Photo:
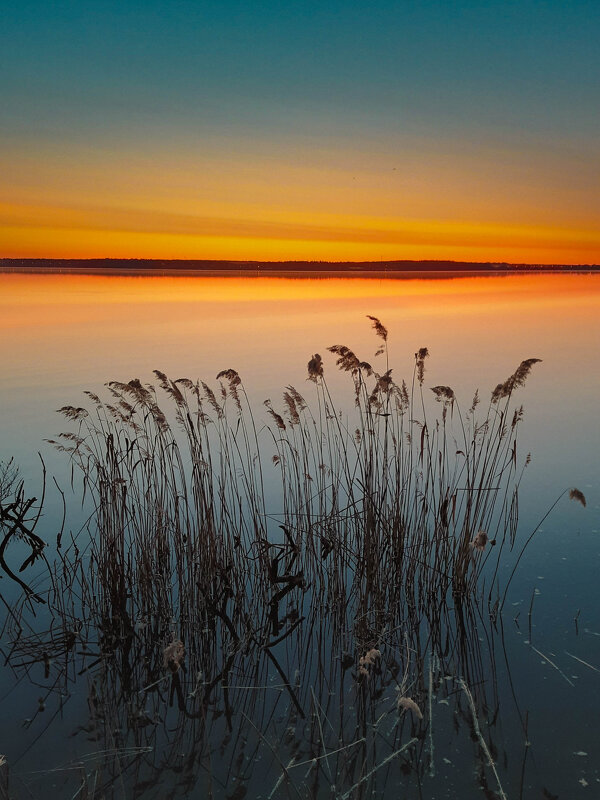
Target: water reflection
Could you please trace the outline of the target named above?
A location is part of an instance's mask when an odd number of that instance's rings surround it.
[[[336,409],[318,353],[307,364],[313,404],[290,385],[280,414],[269,402],[270,428],[260,427],[239,375],[231,368],[220,373],[218,387],[156,373],[157,385],[112,381],[107,400],[89,391],[85,405],[60,409],[72,428],[52,442],[80,472],[91,519],[77,535],[60,530],[47,593],[50,627],[42,632],[32,614],[39,595],[17,578],[25,593],[9,614],[9,663],[18,678],[26,676],[41,694],[30,725],[52,705],[56,714],[86,686],[87,716],[76,727],[78,758],[60,766],[61,790],[84,796],[186,796],[193,791],[216,797],[360,797],[383,792],[420,792],[450,765],[456,768],[451,796],[460,797],[478,785],[489,798],[506,797],[503,783],[514,784],[518,776],[509,762],[500,724],[516,726],[513,741],[525,741],[526,721],[503,715],[497,676],[497,653],[504,645],[497,627],[503,595],[497,572],[502,561],[518,562],[520,547],[516,547],[517,493],[524,466],[517,459],[517,433],[522,414],[512,400],[538,359],[524,360],[482,404],[477,395],[464,411],[450,386],[433,386],[431,404],[424,395],[427,348],[416,351],[411,383],[396,384],[389,369],[379,374],[345,345],[331,347],[352,391],[352,413]],[[377,318],[370,317],[386,364],[389,332]],[[3,508],[31,509],[19,484]],[[275,479],[282,512],[274,514],[268,502]],[[26,544],[38,555],[32,529]]]
[[[453,775],[445,796],[464,798],[481,786],[487,797],[501,797],[507,778],[507,753],[496,681],[495,649],[503,647],[501,638],[468,602],[457,617],[444,608],[435,634],[423,627],[414,628],[392,613],[376,620],[364,609],[356,609],[342,617],[311,599],[305,617],[278,643],[261,640],[257,630],[236,642],[223,611],[185,643],[185,657],[153,623],[132,625],[128,619],[105,621],[97,630],[90,622],[69,636],[22,638],[17,642],[10,663],[19,673],[25,664],[51,714],[71,692],[87,692],[88,717],[73,731],[81,755],[70,763],[56,764],[61,782],[57,797],[79,790],[85,797],[185,797],[192,791],[212,797],[361,797],[377,793],[418,792],[436,786],[436,777]],[[526,737],[518,722],[509,737],[523,744]],[[28,791],[40,792],[41,785],[28,776]],[[42,677],[44,658],[52,665]]]
[[[69,507],[50,595],[53,617],[39,604],[10,604],[3,630],[3,726],[12,792],[19,796],[183,796],[190,785],[199,796],[267,797],[396,795],[469,798],[480,784],[489,797],[569,796],[599,777],[592,764],[598,743],[593,721],[597,712],[598,620],[592,598],[597,568],[597,373],[600,297],[598,276],[540,275],[428,282],[163,279],[1,276],[0,323],[11,346],[4,354],[1,431],[5,457],[15,454],[31,486],[41,469],[37,452],[48,435],[67,448],[78,442],[56,436],[55,410],[70,401],[96,415],[93,398],[80,399],[84,387],[109,403],[100,462],[86,486],[86,500],[105,498],[79,514],[81,483],[70,497],[72,452],[53,459],[48,445],[42,454],[49,466],[48,497],[36,535],[53,544],[63,522],[63,498],[51,479],[55,475]],[[492,389],[528,357],[539,357],[524,394],[528,415],[517,446],[517,465],[533,452],[520,497],[518,543],[523,541],[565,486],[580,485],[588,500],[588,509],[555,509],[517,572],[501,617],[496,606],[520,550],[510,550],[513,491],[499,496],[494,518],[506,537],[500,561],[500,541],[475,550],[479,528],[492,531],[481,503],[469,529],[466,591],[455,600],[461,549],[446,549],[453,570],[443,577],[432,549],[411,572],[410,550],[401,548],[401,515],[393,516],[393,469],[364,470],[355,499],[371,493],[377,502],[350,506],[347,489],[328,472],[351,477],[369,431],[344,454],[337,422],[320,387],[306,381],[306,362],[320,351],[331,396],[351,390],[342,423],[354,435],[352,376],[334,369],[339,353],[325,353],[324,345],[343,342],[372,365],[380,381],[388,370],[365,316],[379,315],[390,331],[394,384],[410,386],[415,354],[425,343],[431,351],[424,387],[429,424],[422,456],[443,482],[412,478],[412,527],[444,540],[447,527],[462,528],[466,506],[453,510],[452,460],[463,447],[447,438],[447,460],[435,461],[443,439],[432,421],[443,408],[429,388],[452,386],[464,415],[478,386],[487,403]],[[267,447],[258,514],[251,514],[252,491],[231,503],[233,486],[259,486],[256,461],[212,464],[221,489],[208,491],[205,449],[171,457],[166,485],[157,480],[155,429],[132,448],[133,430],[125,422],[132,376],[144,387],[157,365],[173,376],[208,376],[218,404],[222,398],[214,377],[225,368],[238,367]],[[335,446],[307,445],[280,391],[287,381],[314,405],[317,395]],[[38,595],[49,588],[42,560],[18,572],[32,549],[15,540],[5,550],[6,565]],[[223,376],[232,427],[229,434],[212,424],[206,445],[227,441],[231,453],[252,452],[253,433],[241,438],[227,368]],[[421,433],[406,416],[400,441],[413,434],[402,463],[421,464]],[[99,525],[109,531],[104,552],[91,552],[89,541]],[[372,431],[385,431],[388,411],[373,406]],[[226,532],[227,548],[208,546],[210,528]],[[286,508],[276,499],[283,479],[291,499]],[[101,381],[117,377],[112,390],[126,395],[107,397]],[[203,413],[219,416],[201,386]],[[190,512],[184,512],[182,474],[194,480],[186,489]],[[161,425],[147,408],[137,424]],[[8,603],[13,583],[5,574],[0,587]],[[142,548],[114,535],[139,533]],[[457,405],[447,405],[447,420],[458,426]],[[247,570],[231,569],[240,551],[248,562]],[[261,404],[268,397],[287,430]],[[195,401],[194,389],[175,380],[177,389]],[[68,431],[77,438],[82,420],[72,419]],[[291,550],[300,532],[301,553]],[[419,584],[419,574],[439,577]],[[557,707],[563,727],[556,734]],[[303,505],[301,525],[294,510]],[[163,453],[175,453],[165,439]]]

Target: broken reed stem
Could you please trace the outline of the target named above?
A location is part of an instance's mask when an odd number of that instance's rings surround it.
[[[388,756],[381,762],[370,770],[370,771],[351,787],[348,791],[341,795],[340,800],[347,800],[358,787],[371,778],[373,774],[393,760],[419,741],[417,737],[413,737],[403,746]]]
[[[471,712],[474,732],[483,751],[487,759],[487,762],[493,773],[497,784],[499,793],[501,800],[507,800],[507,797],[502,787],[499,776],[496,769],[495,763],[492,757],[487,744],[482,735],[478,721],[478,717],[474,701],[471,693],[465,681],[460,677],[457,682],[465,694]]]
[[[313,702],[314,713],[317,718],[320,736],[321,747],[323,751],[323,758],[325,759],[325,763],[327,767],[327,771],[329,775],[330,783],[333,783],[333,777],[329,763],[326,748],[325,739],[321,719],[318,713],[318,710],[322,710],[315,695],[314,689],[311,685],[311,695]]]
[[[600,669],[599,669],[591,664],[565,650],[565,653],[572,658],[586,666],[592,670],[600,673]]]
[[[433,683],[432,658],[431,652],[429,657],[428,680],[428,701],[429,721],[428,719],[429,730],[428,734],[429,738],[429,777],[435,777],[434,754],[433,731],[433,715],[432,711],[433,703]]]
[[[535,647],[530,643],[531,649],[541,657],[555,669],[564,679],[568,684],[574,687],[574,684],[551,659]]]
[[[251,719],[242,711],[241,716],[248,722],[255,731],[259,738],[268,748],[271,751],[281,770],[281,774],[278,779],[273,788],[268,796],[269,800],[271,799],[283,781],[285,780],[300,798],[301,796],[292,782],[288,773],[288,769],[292,767],[295,759],[294,755],[286,767],[281,760],[276,750],[265,737],[264,735]]]
[[[344,752],[349,749],[358,745],[366,742],[366,738],[361,738],[344,746],[328,752],[320,756],[316,756],[313,758],[305,760],[301,762],[296,762],[288,766],[287,769],[290,769],[298,767],[312,765],[321,760],[340,753]]]

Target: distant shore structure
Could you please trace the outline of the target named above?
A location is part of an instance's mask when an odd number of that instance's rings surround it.
[[[565,265],[561,264],[528,264],[510,263],[418,260],[337,262],[319,261],[240,261],[218,260],[136,259],[97,258],[89,259],[0,258],[0,272],[56,273],[60,272],[94,274],[160,273],[177,274],[218,273],[266,275],[270,273],[293,273],[297,275],[321,273],[346,275],[361,274],[425,273],[429,274],[460,273],[571,272],[600,272],[600,264]]]

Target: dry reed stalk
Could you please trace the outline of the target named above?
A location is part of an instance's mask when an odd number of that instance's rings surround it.
[[[491,769],[497,784],[498,790],[501,800],[507,800],[507,797],[502,787],[499,776],[496,769],[495,763],[491,755],[489,748],[482,735],[479,724],[476,707],[471,693],[467,685],[463,679],[459,677],[458,684],[465,694],[471,712],[474,732],[482,750],[485,755],[487,760],[487,764]]]
[[[356,789],[372,777],[376,771],[382,768],[418,742],[417,738],[413,737],[400,748],[387,757],[381,762],[375,766],[346,792],[341,796],[340,800],[347,800]]]

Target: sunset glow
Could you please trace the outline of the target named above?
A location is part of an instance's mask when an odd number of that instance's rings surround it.
[[[572,798],[597,783],[598,655],[599,508],[600,196],[600,0],[259,0],[22,0],[3,4],[0,19],[0,341],[0,498],[1,702],[0,800],[80,798],[338,798]]]
[[[562,313],[575,314],[578,320],[598,314],[597,287],[593,277],[566,274],[547,276],[545,287],[538,275],[522,275],[512,282],[503,277],[463,277],[452,280],[418,278],[391,280],[367,278],[343,278],[297,279],[273,277],[202,277],[70,275],[37,275],[34,283],[28,275],[13,274],[0,276],[4,300],[0,304],[0,328],[13,335],[23,336],[28,329],[46,326],[68,330],[84,322],[111,322],[102,315],[124,305],[139,323],[148,313],[148,308],[160,302],[162,309],[169,308],[174,320],[188,313],[204,319],[211,316],[211,305],[232,325],[241,316],[240,340],[244,335],[246,308],[251,308],[253,314],[261,309],[265,310],[268,325],[272,325],[273,307],[280,313],[288,307],[301,317],[309,311],[312,303],[326,303],[331,310],[337,306],[346,312],[350,305],[356,305],[357,320],[369,303],[386,305],[387,313],[397,314],[400,307],[407,318],[427,316],[461,318],[461,327],[468,327],[468,316],[477,317],[478,325],[482,315],[503,308],[512,316],[546,314],[549,308],[562,309]]]
[[[590,230],[500,225],[440,221],[360,219],[352,226],[353,218],[348,218],[338,225],[329,225],[315,216],[311,225],[293,216],[285,222],[179,217],[173,214],[108,211],[91,211],[49,208],[27,208],[3,207],[4,257],[221,259],[266,261],[293,260],[364,261],[370,260],[427,259],[551,264],[555,263],[576,264],[594,263],[600,260],[600,233]]]
[[[600,149],[597,136],[598,64],[595,52],[599,16],[589,4],[526,3],[499,11],[466,1],[453,11],[437,3],[410,11],[386,2],[369,14],[361,6],[270,7],[251,15],[242,4],[128,4],[127,10],[107,3],[100,14],[89,5],[48,5],[32,0],[25,11],[7,10],[4,21],[3,125],[0,134],[0,257],[280,260],[367,260],[426,259],[580,265],[600,262]]]

